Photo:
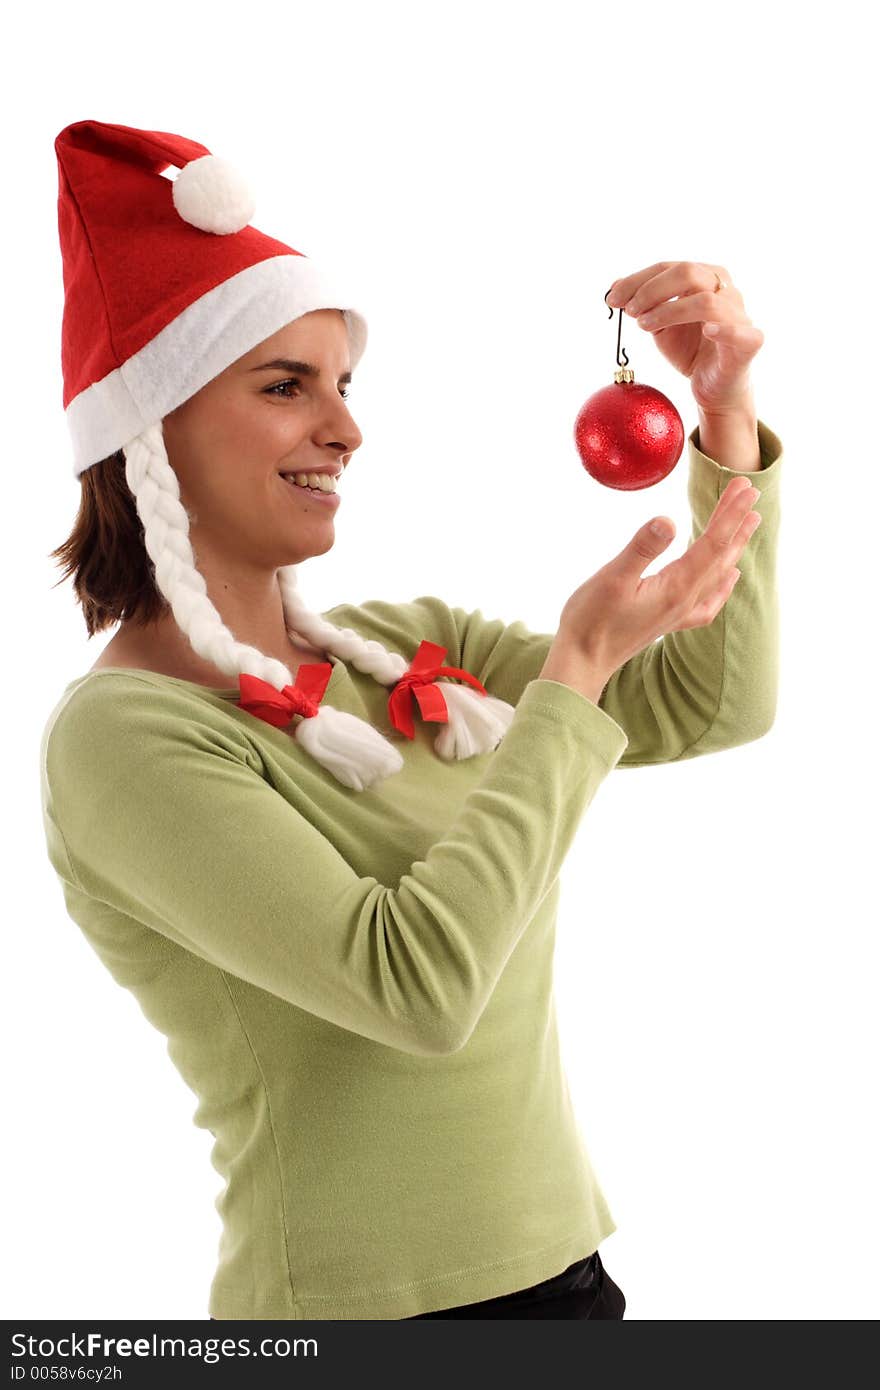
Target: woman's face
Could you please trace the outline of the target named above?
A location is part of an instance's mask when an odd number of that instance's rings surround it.
[[[282,479],[281,472],[308,472],[331,465],[338,472],[363,441],[344,398],[350,378],[349,341],[342,311],[328,309],[310,312],[287,325],[231,365],[162,421],[167,455],[178,480],[182,502],[189,515],[191,538],[196,555],[227,556],[238,569],[274,570],[328,550],[334,542],[334,509]],[[278,358],[315,367],[316,376],[267,364]]]

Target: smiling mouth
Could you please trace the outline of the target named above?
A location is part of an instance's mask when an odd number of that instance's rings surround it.
[[[327,505],[338,506],[341,502],[341,496],[337,493],[335,485],[323,488],[297,484],[291,477],[281,474],[280,476],[290,490],[304,494]]]
[[[316,472],[297,471],[296,473],[280,473],[282,479],[306,490],[319,490],[325,493],[336,493],[338,480],[336,476],[328,474],[320,474]],[[315,477],[315,484],[311,483],[311,477]]]

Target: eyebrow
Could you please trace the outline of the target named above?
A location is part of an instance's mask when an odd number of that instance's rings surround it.
[[[278,358],[251,368],[252,371],[275,370],[281,370],[295,374],[316,378],[321,375],[319,368],[307,362]],[[337,378],[339,383],[351,383],[353,374],[349,371]]]

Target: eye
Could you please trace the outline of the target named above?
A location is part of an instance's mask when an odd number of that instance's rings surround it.
[[[292,386],[299,389],[300,385],[300,379],[296,378],[292,378],[274,384],[265,391],[266,394],[274,394],[281,391],[281,388]],[[347,400],[350,395],[350,388],[342,388],[339,394],[343,399]],[[286,395],[286,391],[280,394]]]

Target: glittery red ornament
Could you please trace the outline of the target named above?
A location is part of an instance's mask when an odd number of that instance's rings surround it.
[[[597,391],[582,406],[575,423],[574,440],[585,469],[601,484],[619,490],[636,490],[651,487],[669,474],[681,456],[684,444],[683,422],[675,406],[664,394],[652,387],[635,383],[633,370],[627,365],[621,365],[621,311],[618,329],[618,367],[614,375],[614,383]],[[624,350],[624,364],[628,361]]]

